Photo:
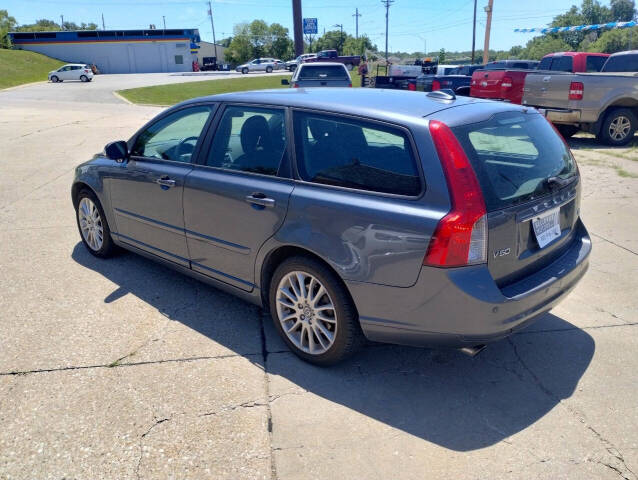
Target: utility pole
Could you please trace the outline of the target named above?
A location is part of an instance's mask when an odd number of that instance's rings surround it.
[[[351,16],[355,17],[356,27],[356,37],[354,38],[358,39],[358,25],[359,17],[360,17],[363,15],[358,12],[358,8],[356,8],[356,13]]]
[[[103,30],[105,30],[105,26],[104,17],[103,13],[101,14],[102,24]]]
[[[475,52],[476,22],[477,0],[474,0],[474,4],[473,25],[473,30],[472,43],[471,64],[474,64],[475,60]]]
[[[213,18],[213,14],[211,2],[210,0],[208,2],[209,8],[208,13],[210,17],[212,31],[214,48],[214,54],[217,61],[218,56],[217,55],[217,47],[216,42],[214,25]]]
[[[487,64],[489,60],[489,51],[490,35],[491,25],[493,10],[493,0],[488,0],[488,5],[485,9],[487,16],[486,26],[484,47],[483,56],[483,65]]]
[[[166,30],[166,26],[165,17],[164,15],[162,16],[163,20],[163,29],[164,31]]]
[[[294,44],[295,52],[295,56],[298,56],[304,53],[304,47],[302,25],[302,11],[301,0],[292,0],[293,20]]]
[[[61,30],[64,30],[64,18],[62,14],[60,15],[61,21]]]
[[[339,45],[338,52],[340,54],[342,53],[343,39],[343,25],[341,24],[336,24],[332,26],[335,27],[339,27],[340,29]]]
[[[388,62],[388,26],[389,10],[390,6],[394,3],[394,0],[381,0],[381,2],[386,8],[386,13],[385,18],[386,22],[385,41],[385,54],[386,66]]]

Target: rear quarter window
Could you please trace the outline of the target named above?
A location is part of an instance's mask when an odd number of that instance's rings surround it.
[[[586,72],[599,72],[602,68],[606,61],[608,57],[600,56],[588,56],[586,59]]]
[[[402,129],[354,119],[303,112],[294,112],[294,119],[297,168],[300,176],[304,181],[381,193],[409,196],[417,196],[421,193],[422,187],[419,172],[408,135]]]
[[[573,70],[573,58],[570,56],[558,56],[560,57],[555,57],[553,62],[551,66],[551,70],[555,71],[559,71],[570,72]]]
[[[575,161],[562,139],[539,113],[508,112],[495,115],[487,121],[453,128],[455,134],[462,145],[472,164],[482,188],[488,211],[496,210],[537,198],[552,193],[546,179],[553,176],[569,178],[577,174]]]

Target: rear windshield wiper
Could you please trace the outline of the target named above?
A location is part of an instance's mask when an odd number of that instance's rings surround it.
[[[562,188],[572,183],[577,177],[575,174],[567,178],[563,178],[556,176],[551,176],[547,178],[544,182],[548,187],[553,188]]]

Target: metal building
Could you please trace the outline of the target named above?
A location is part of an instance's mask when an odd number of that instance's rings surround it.
[[[197,60],[200,38],[198,29],[170,30],[152,29],[154,30],[94,30],[43,32],[10,32],[9,36],[15,48],[34,51],[65,62],[95,64],[102,73],[136,73],[192,71],[192,61]]]

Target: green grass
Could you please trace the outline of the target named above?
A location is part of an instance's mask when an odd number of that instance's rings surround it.
[[[163,85],[122,90],[116,92],[133,103],[169,106],[191,98],[209,95],[241,91],[290,87],[281,85],[282,78],[291,78],[287,76],[267,76],[259,74],[251,74],[245,77]],[[353,86],[360,87],[360,76],[355,72],[351,72]]]
[[[47,74],[52,70],[59,68],[64,63],[58,60],[33,52],[17,50],[0,49],[0,89],[6,88],[32,82],[43,81],[47,81]]]
[[[629,172],[620,167],[614,167],[617,172],[619,176],[626,178],[638,178],[638,175],[631,172]]]

